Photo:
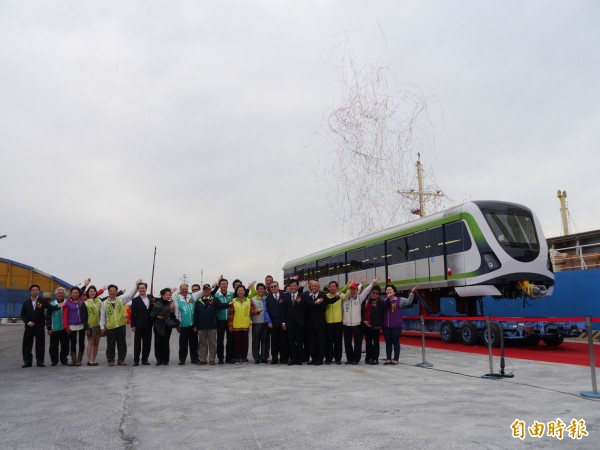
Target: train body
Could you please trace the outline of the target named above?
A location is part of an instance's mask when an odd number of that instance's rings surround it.
[[[418,285],[426,315],[440,314],[440,300],[450,298],[456,306],[456,313],[471,316],[484,316],[482,297],[515,299],[523,297],[540,298],[551,296],[554,288],[554,275],[546,241],[539,220],[529,208],[518,204],[496,201],[472,201],[435,214],[287,262],[283,267],[285,284],[293,277],[318,280],[323,287],[333,280],[344,286],[351,277],[370,280],[377,276],[405,292]],[[446,338],[450,340],[470,331],[487,340],[478,322],[454,323],[448,328],[455,334]],[[533,341],[532,334],[540,335],[540,327],[533,326],[519,336]],[[506,337],[516,337],[511,325],[506,333]],[[478,339],[471,339],[468,343],[475,343]]]

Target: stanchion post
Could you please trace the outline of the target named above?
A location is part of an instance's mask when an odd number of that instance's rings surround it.
[[[504,341],[504,329],[502,325],[502,322],[499,322],[500,328],[500,377],[505,378],[513,378],[514,374],[513,373],[507,374],[505,372],[505,357],[504,348],[505,350]]]
[[[590,359],[590,364],[592,383],[592,392],[586,391],[579,393],[583,397],[589,398],[600,399],[600,393],[598,393],[597,386],[595,367],[595,358],[593,338],[592,329],[592,323],[591,316],[586,316],[586,326],[588,338],[589,353]]]
[[[421,334],[422,342],[422,362],[417,364],[416,365],[416,366],[421,367],[430,367],[434,366],[432,364],[427,362],[426,360],[425,351],[425,333],[424,316],[420,315]]]

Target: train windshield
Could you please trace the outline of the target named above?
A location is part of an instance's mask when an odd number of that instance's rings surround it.
[[[519,261],[524,262],[531,262],[539,255],[540,247],[535,228],[535,224],[532,215],[529,211],[513,206],[495,205],[495,208],[481,208],[483,214],[498,242],[509,255]]]

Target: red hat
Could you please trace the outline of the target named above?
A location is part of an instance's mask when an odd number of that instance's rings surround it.
[[[350,283],[350,288],[353,289],[358,289],[358,286],[360,286],[356,283],[352,283],[351,285]]]

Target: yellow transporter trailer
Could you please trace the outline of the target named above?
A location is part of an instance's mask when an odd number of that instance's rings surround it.
[[[55,289],[59,287],[63,287],[68,291],[74,286],[58,278],[43,272],[33,267],[11,260],[0,258],[0,317],[19,317],[22,303],[29,297],[29,288],[32,284],[36,284],[40,286],[44,298],[52,298]]]

